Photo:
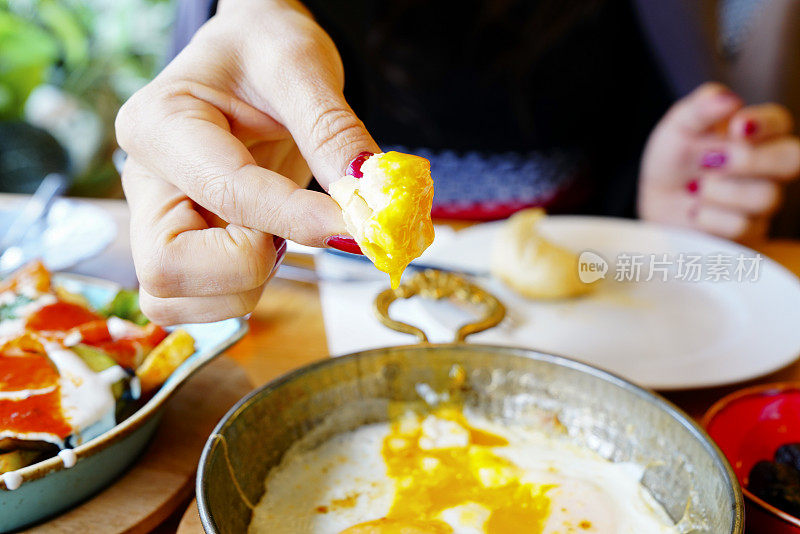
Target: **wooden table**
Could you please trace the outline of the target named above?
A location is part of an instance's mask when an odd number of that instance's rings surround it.
[[[328,356],[319,293],[315,287],[276,279],[271,283],[250,319],[251,333],[227,354],[245,368],[251,381],[255,384],[263,384],[285,372],[311,362]],[[714,401],[735,390],[752,384],[783,381],[800,380],[800,360],[785,368],[762,378],[730,386],[668,393],[664,395],[695,418],[700,418]],[[782,264],[800,277],[800,241],[786,240],[775,240],[756,247],[758,251]],[[202,534],[202,530],[194,501],[184,515],[178,529],[178,534]]]
[[[253,385],[261,385],[286,372],[329,355],[327,346],[318,290],[315,286],[275,279],[270,284],[250,319],[250,334],[226,354],[242,365]],[[111,212],[120,227],[120,238],[110,250],[94,260],[78,266],[76,272],[98,275],[98,271],[115,272],[119,275],[114,277],[129,279],[132,272],[127,231],[127,207],[120,201],[95,201]],[[800,380],[800,360],[783,369],[767,376],[744,383],[731,386],[667,393],[666,397],[698,419],[713,402],[731,391],[753,384],[780,381]],[[754,248],[782,264],[800,277],[800,241],[786,240],[774,240]],[[199,525],[193,505],[185,515],[178,531],[182,533],[198,532]],[[0,208],[6,202],[18,200],[10,195],[0,195]]]
[[[260,385],[291,369],[328,356],[318,290],[313,286],[275,279],[269,286],[250,319],[251,333],[228,353],[245,368],[251,381]],[[730,386],[666,393],[665,396],[696,418],[700,418],[712,403],[729,392],[753,384],[780,381],[800,380],[800,360],[785,368],[762,378]],[[756,247],[758,251],[780,263],[800,277],[800,241],[790,240],[775,240]]]

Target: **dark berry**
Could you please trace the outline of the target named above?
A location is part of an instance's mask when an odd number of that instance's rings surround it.
[[[747,487],[752,493],[781,510],[800,518],[800,472],[785,464],[768,461],[760,461],[751,468]]]
[[[774,456],[775,462],[791,466],[800,471],[800,443],[788,443],[790,444],[785,444],[778,448]]]

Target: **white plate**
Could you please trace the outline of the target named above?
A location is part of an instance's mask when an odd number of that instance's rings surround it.
[[[795,276],[765,256],[760,263],[757,281],[705,281],[695,282],[675,280],[672,272],[666,282],[657,278],[648,282],[615,281],[615,261],[620,253],[667,255],[674,263],[680,253],[701,254],[707,259],[713,255],[754,257],[756,253],[748,248],[701,233],[630,220],[572,216],[551,216],[541,223],[541,231],[556,242],[575,251],[594,250],[612,264],[598,291],[587,298],[556,302],[537,302],[522,298],[495,280],[484,280],[484,284],[508,306],[510,318],[501,328],[471,337],[474,342],[524,346],[571,357],[611,371],[647,387],[663,390],[716,386],[741,381],[770,373],[794,361],[800,352],[800,284]],[[444,241],[424,257],[427,263],[474,272],[487,272],[490,246],[501,223],[488,223],[467,229]],[[442,303],[426,303],[423,308],[431,317],[426,318],[450,329],[464,322],[464,312]]]
[[[103,209],[88,203],[65,198],[61,198],[54,202],[44,224],[39,228],[34,228],[20,245],[18,255],[7,259],[9,265],[20,265],[37,258],[41,258],[48,269],[54,271],[67,269],[102,252],[116,237],[117,229],[113,218]],[[0,235],[6,231],[18,214],[20,205],[11,208],[0,210]],[[0,265],[1,269],[6,270],[6,266]]]

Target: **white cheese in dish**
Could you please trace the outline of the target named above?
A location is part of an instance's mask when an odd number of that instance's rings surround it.
[[[139,327],[133,323],[115,316],[109,316],[106,322],[107,328],[112,339],[115,340],[129,338],[135,338],[141,335],[141,331]]]
[[[59,382],[61,393],[62,410],[68,423],[76,430],[75,434],[80,435],[81,430],[86,429],[104,418],[115,410],[116,402],[111,387],[108,374],[96,373],[75,353],[52,342],[48,342],[44,344],[48,355],[56,366],[60,375]],[[73,437],[73,444],[78,445],[83,440],[78,436],[77,443]]]
[[[49,393],[55,390],[57,386],[51,386],[47,387],[34,389],[26,389],[11,391],[0,391],[0,400],[23,400],[35,395],[39,395]]]

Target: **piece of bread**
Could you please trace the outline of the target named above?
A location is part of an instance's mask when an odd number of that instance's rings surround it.
[[[417,156],[395,152],[372,154],[360,167],[361,178],[348,175],[331,184],[329,191],[334,200],[340,205],[347,230],[359,245],[362,251],[380,270],[389,274],[393,289],[398,286],[402,273],[410,262],[421,255],[434,240],[434,230],[430,215],[433,196],[433,181],[431,177],[429,160]]]
[[[586,294],[595,288],[596,283],[585,283],[579,279],[578,257],[575,253],[550,242],[540,235],[536,227],[538,223],[545,215],[543,209],[528,209],[517,213],[508,219],[499,233],[493,247],[491,262],[491,273],[517,292],[526,297],[534,299],[558,299],[575,297]]]

